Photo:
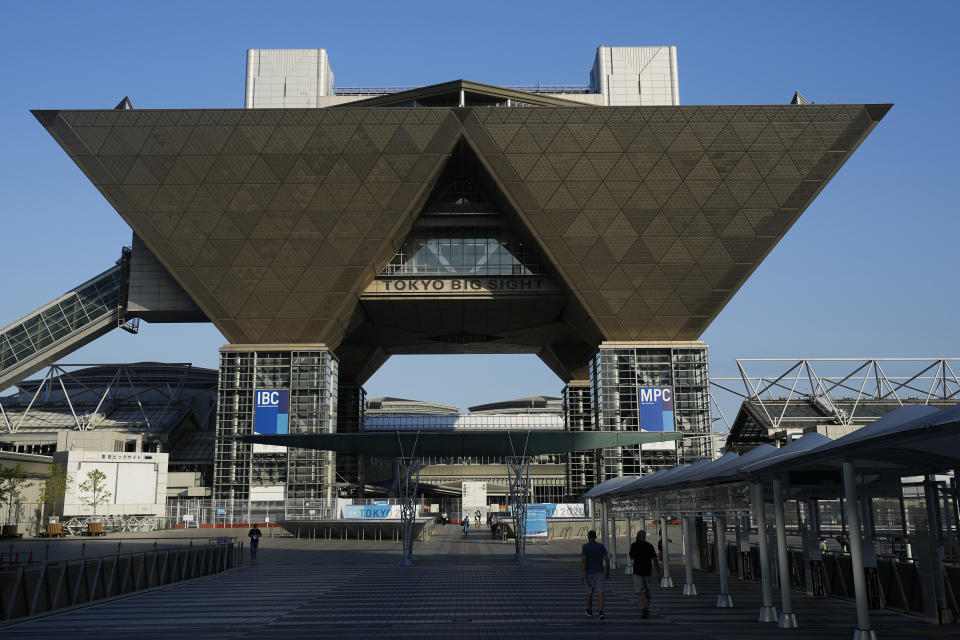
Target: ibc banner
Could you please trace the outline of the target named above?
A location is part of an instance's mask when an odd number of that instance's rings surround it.
[[[264,435],[288,434],[289,399],[289,390],[255,390],[254,433]]]
[[[674,404],[672,387],[656,386],[638,386],[638,396],[640,412],[640,429],[646,431],[666,431],[671,432],[675,431],[674,420]]]

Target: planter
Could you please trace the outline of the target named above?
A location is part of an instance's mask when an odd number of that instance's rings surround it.
[[[15,537],[19,536],[19,528],[17,524],[6,524],[2,526],[2,537]]]
[[[46,530],[45,532],[46,536],[63,536],[62,524],[58,523],[48,523],[46,526]]]
[[[88,522],[87,527],[87,535],[105,535],[106,532],[104,531],[102,522]]]

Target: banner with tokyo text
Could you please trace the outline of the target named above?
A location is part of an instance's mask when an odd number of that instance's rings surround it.
[[[264,435],[288,434],[289,400],[289,390],[255,390],[254,433]]]
[[[644,431],[652,431],[671,432],[675,431],[674,416],[674,407],[673,388],[664,386],[638,386],[638,394],[640,421],[640,429]]]

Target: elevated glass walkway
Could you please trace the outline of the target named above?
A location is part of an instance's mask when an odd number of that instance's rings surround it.
[[[0,392],[66,355],[123,324],[126,302],[129,253],[126,249],[123,256],[114,266],[0,330]]]

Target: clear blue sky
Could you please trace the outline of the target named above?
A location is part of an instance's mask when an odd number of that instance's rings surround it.
[[[786,104],[797,89],[816,102],[895,102],[894,108],[705,333],[714,375],[732,375],[735,357],[848,356],[957,356],[957,246],[960,224],[953,191],[958,167],[958,4],[953,2],[607,2],[358,2],[7,3],[0,28],[6,55],[0,104],[0,268],[6,285],[0,311],[2,326],[111,265],[131,236],[126,225],[27,111],[33,108],[111,108],[126,94],[138,108],[242,107],[246,48],[327,48],[338,85],[425,85],[462,77],[495,84],[586,83],[596,45],[678,45],[682,104]],[[562,383],[533,356],[395,357],[367,383],[368,395],[407,396],[462,406],[535,394],[559,395]],[[216,367],[216,349],[225,341],[211,325],[144,325],[138,337],[117,331],[72,355],[67,362],[181,361]]]

